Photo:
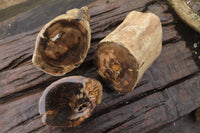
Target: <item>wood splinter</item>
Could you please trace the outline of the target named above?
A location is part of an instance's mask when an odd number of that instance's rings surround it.
[[[120,93],[125,94],[131,92],[134,88],[144,73],[151,65],[154,61],[159,55],[161,51],[162,45],[162,28],[160,20],[157,16],[151,13],[144,13],[133,11],[128,14],[124,21],[111,33],[102,40],[98,45],[97,50],[95,54],[95,63],[97,70],[101,77],[117,91]]]
[[[80,65],[86,57],[88,50],[90,47],[91,33],[89,24],[89,20],[90,18],[88,13],[88,9],[87,7],[83,7],[80,9],[73,9],[66,12],[66,14],[61,15],[57,17],[45,25],[39,33],[36,40],[35,49],[33,55],[32,62],[41,70],[49,74],[56,76],[60,76],[65,74],[80,66]]]
[[[86,119],[91,116],[92,112],[96,106],[100,104],[102,100],[102,86],[100,82],[94,79],[88,78],[81,76],[72,76],[70,77],[64,78],[57,81],[48,86],[43,93],[43,94],[40,99],[39,106],[39,112],[42,116],[42,122],[47,125],[52,126],[58,126],[73,127],[78,125]]]

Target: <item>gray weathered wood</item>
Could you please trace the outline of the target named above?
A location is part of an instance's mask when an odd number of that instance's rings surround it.
[[[50,83],[62,77],[53,77],[40,71],[32,65],[31,61],[32,53],[34,46],[35,38],[41,27],[6,38],[0,40],[0,118],[0,132],[18,133],[19,132],[87,132],[91,131],[100,132],[113,132],[117,131],[126,132],[147,132],[171,122],[182,116],[186,115],[195,109],[200,106],[199,91],[199,70],[192,58],[191,51],[186,46],[186,42],[182,40],[175,27],[174,19],[167,5],[164,1],[145,0],[144,1],[138,0],[99,0],[88,6],[91,15],[92,41],[92,45],[85,62],[77,69],[64,76],[73,75],[82,75],[95,78],[101,81],[104,86],[104,91],[102,104],[98,106],[89,119],[79,126],[74,128],[53,128],[45,126],[41,123],[38,111],[38,102],[42,92]],[[139,11],[148,12],[153,12],[159,16],[163,25],[163,49],[160,56],[146,72],[136,88],[133,92],[127,95],[123,96],[111,91],[104,83],[98,75],[92,61],[94,51],[98,42],[120,24],[128,12],[135,9]],[[41,10],[32,10],[24,13],[20,16],[16,16],[16,21],[12,21],[13,24],[26,17]],[[45,8],[52,8],[48,3]],[[10,21],[9,19],[0,24]],[[48,10],[49,13],[55,10]],[[60,15],[63,10],[58,12]],[[26,22],[25,26],[29,26]]]

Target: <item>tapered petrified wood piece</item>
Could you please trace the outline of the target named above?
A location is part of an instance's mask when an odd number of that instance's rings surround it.
[[[42,122],[47,125],[54,126],[60,126],[73,127],[79,124],[89,117],[92,113],[93,109],[99,104],[101,103],[102,97],[102,86],[100,82],[94,79],[84,77],[80,76],[72,76],[70,77],[64,78],[57,81],[53,83],[49,86],[46,89],[40,99],[39,106],[39,112],[42,116]]]
[[[133,11],[128,14],[124,21],[111,33],[102,40],[98,45],[97,50],[95,54],[95,64],[99,73],[101,77],[117,91],[123,94],[131,92],[133,90],[137,83],[144,73],[150,66],[153,62],[159,55],[161,51],[162,45],[162,29],[160,19],[155,15],[151,13],[144,13]]]
[[[47,73],[56,76],[64,75],[66,73],[71,71],[75,68],[76,68],[82,63],[86,56],[89,48],[90,47],[91,33],[89,23],[89,18],[88,9],[87,7],[83,7],[80,9],[73,9],[66,12],[66,14],[61,15],[57,17],[45,25],[39,33],[36,41],[35,48],[33,56],[32,61],[38,68]]]

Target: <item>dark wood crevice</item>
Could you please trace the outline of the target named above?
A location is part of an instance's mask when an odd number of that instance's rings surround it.
[[[45,125],[42,126],[29,132],[27,133],[36,133],[41,130],[45,128]]]
[[[180,79],[178,79],[174,81],[173,81],[166,85],[162,87],[160,87],[154,90],[161,91],[167,88],[180,84],[183,82],[184,82],[193,78],[200,75],[200,71],[198,71],[196,72],[191,74],[184,77]]]
[[[36,118],[40,118],[40,115],[38,114],[34,115],[36,116],[31,117],[31,118],[24,121],[23,121],[15,126],[6,131],[7,132],[9,132],[15,128],[19,126],[22,126],[28,123],[33,120],[38,119]]]
[[[27,61],[32,59],[32,56],[28,56],[27,58],[27,54],[23,54],[25,55],[22,55],[17,58],[10,63],[9,62],[8,66],[3,67],[5,68],[0,69],[0,72],[5,71],[11,69],[13,69],[26,62]]]
[[[107,113],[113,110],[123,107],[125,105],[127,105],[133,103],[142,99],[157,92],[161,92],[168,88],[169,88],[176,85],[180,84],[197,76],[200,75],[200,71],[196,72],[180,79],[173,81],[164,86],[157,88],[155,88],[140,95],[137,95],[132,98],[133,99],[121,101],[115,105],[110,106],[110,107],[103,110],[100,111],[102,112],[95,112],[95,114],[94,114],[92,119],[96,119],[94,118],[97,117]],[[155,106],[159,106],[161,105],[157,105]],[[122,124],[125,122],[121,123]]]
[[[102,12],[100,13],[95,14],[90,16],[91,19],[94,17],[101,15],[104,15],[105,13],[109,13],[114,11],[120,7],[116,7]],[[91,24],[91,26],[93,25],[95,24]],[[90,8],[90,7],[89,6],[89,8]]]
[[[133,119],[137,119],[136,118],[133,114],[133,116],[130,116],[129,118],[122,122],[118,123],[112,127],[111,127],[108,129],[102,132],[102,133],[106,133],[113,132],[111,131],[121,126],[125,123]],[[163,106],[164,104],[165,103],[161,103],[157,105],[148,110],[146,110],[146,112],[151,111],[149,110],[155,109],[160,106]],[[126,130],[131,129],[131,126],[127,126],[126,129],[123,130],[123,132],[126,132]],[[139,122],[135,123],[136,124],[142,124],[142,121],[137,121]]]
[[[14,93],[13,93],[10,95],[5,96],[0,98],[0,105],[3,104],[7,104],[14,101],[25,97],[39,92],[43,91],[45,87],[46,87],[52,82],[49,82],[44,85],[42,84],[39,84],[35,86],[21,91]]]
[[[30,95],[35,93],[42,92],[44,89],[45,88],[53,82],[61,78],[61,77],[52,77],[46,81],[45,80],[45,84],[43,83],[36,84],[36,85],[20,91],[12,93],[11,95],[6,95],[2,97],[0,97],[0,104],[5,104],[16,100]],[[62,77],[64,77],[72,75],[81,75],[81,74],[88,77],[95,78],[99,79],[99,77],[97,77],[97,72],[96,75],[92,75],[90,74],[95,72],[93,71],[97,71],[93,68],[94,69],[88,70],[87,68],[93,67],[93,62],[91,59],[90,61],[84,62],[81,66],[82,69],[76,69],[70,73],[63,76]],[[32,82],[37,79],[41,77],[46,75],[45,73],[41,73],[41,74],[32,79],[26,82]],[[15,79],[15,83],[17,80],[21,80],[20,78],[19,79]],[[29,70],[27,70],[23,72],[27,72]],[[19,85],[15,87],[21,86],[21,83],[20,85]],[[26,84],[25,82],[24,84]]]

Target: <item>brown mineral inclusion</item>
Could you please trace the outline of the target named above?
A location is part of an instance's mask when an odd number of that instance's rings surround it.
[[[39,33],[36,41],[35,48],[32,61],[39,69],[49,74],[56,76],[64,75],[66,73],[71,71],[75,68],[76,68],[82,63],[86,56],[89,48],[90,46],[90,41],[91,37],[90,33],[89,18],[88,9],[87,7],[83,7],[80,9],[74,9],[67,11],[67,13],[63,15],[61,15],[57,17],[45,25]]]
[[[53,83],[49,86],[46,89],[40,99],[39,106],[39,113],[41,114],[43,123],[50,126],[58,126],[73,127],[79,124],[89,117],[90,116],[91,116],[93,110],[97,105],[101,103],[102,97],[102,85],[97,80],[80,76],[72,76],[70,77],[64,78],[57,81]]]
[[[108,43],[103,43],[99,46],[97,51],[96,54],[96,63],[95,63],[98,69],[99,74],[104,78],[104,80],[117,90],[119,92],[123,93],[127,93],[131,91],[135,83],[132,81],[137,79],[137,67],[135,59],[130,53],[127,49],[120,45],[117,45],[111,42],[106,42]]]
[[[197,122],[200,126],[200,108],[197,108],[195,112],[196,123]]]

